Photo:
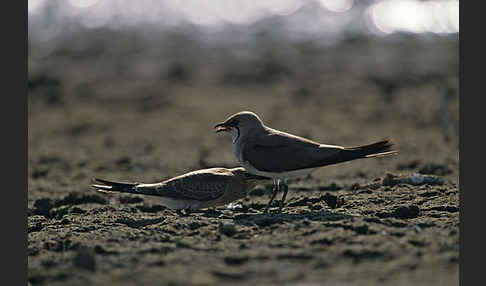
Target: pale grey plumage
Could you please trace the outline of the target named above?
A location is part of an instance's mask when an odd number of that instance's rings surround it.
[[[248,173],[245,169],[240,167],[231,169],[221,168],[211,168],[194,171],[157,183],[148,184],[140,183],[130,183],[116,182],[100,179],[93,179],[104,185],[95,184],[91,187],[103,192],[121,192],[157,196],[161,198],[163,204],[172,209],[198,209],[223,205],[245,197],[248,191],[259,183],[269,178],[259,176]]]

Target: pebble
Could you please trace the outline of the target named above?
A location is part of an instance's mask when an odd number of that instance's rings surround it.
[[[230,237],[237,233],[237,230],[235,225],[231,222],[221,222],[219,225],[219,230],[221,234],[225,234],[226,236],[230,236]]]

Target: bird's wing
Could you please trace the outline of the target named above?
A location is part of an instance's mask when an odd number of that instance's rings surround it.
[[[327,164],[326,160],[330,160],[343,149],[341,146],[323,145],[313,141],[293,135],[280,132],[271,132],[266,135],[248,141],[242,148],[242,157],[243,161],[248,161],[252,166],[261,171],[272,172],[284,172],[302,169],[319,167]]]
[[[179,199],[190,199],[202,201],[214,200],[222,196],[226,190],[231,179],[231,175],[226,173],[201,172],[186,175],[174,178],[165,182],[164,196]]]

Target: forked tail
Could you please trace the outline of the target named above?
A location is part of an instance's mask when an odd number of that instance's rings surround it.
[[[102,183],[100,184],[93,184],[90,186],[94,188],[98,191],[103,192],[112,192],[133,193],[138,193],[135,188],[138,184],[139,183],[134,183],[116,182],[97,178],[93,178],[93,181],[97,183]]]
[[[379,157],[391,155],[398,153],[399,152],[391,148],[394,144],[390,138],[371,144],[354,147],[344,147],[344,153],[352,159],[367,158]]]
[[[371,144],[353,147],[345,147],[334,155],[326,158],[322,165],[329,165],[358,159],[367,158],[381,157],[396,154],[398,151],[390,149],[393,145],[391,139],[387,139]]]

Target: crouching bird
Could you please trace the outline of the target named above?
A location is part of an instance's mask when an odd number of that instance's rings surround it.
[[[175,210],[184,210],[188,211],[224,205],[234,201],[245,197],[248,191],[269,178],[248,173],[243,167],[229,169],[223,168],[211,168],[194,171],[157,183],[138,183],[118,182],[95,178],[92,180],[96,183],[90,186],[101,192],[115,192],[148,195],[160,197],[162,205]]]

